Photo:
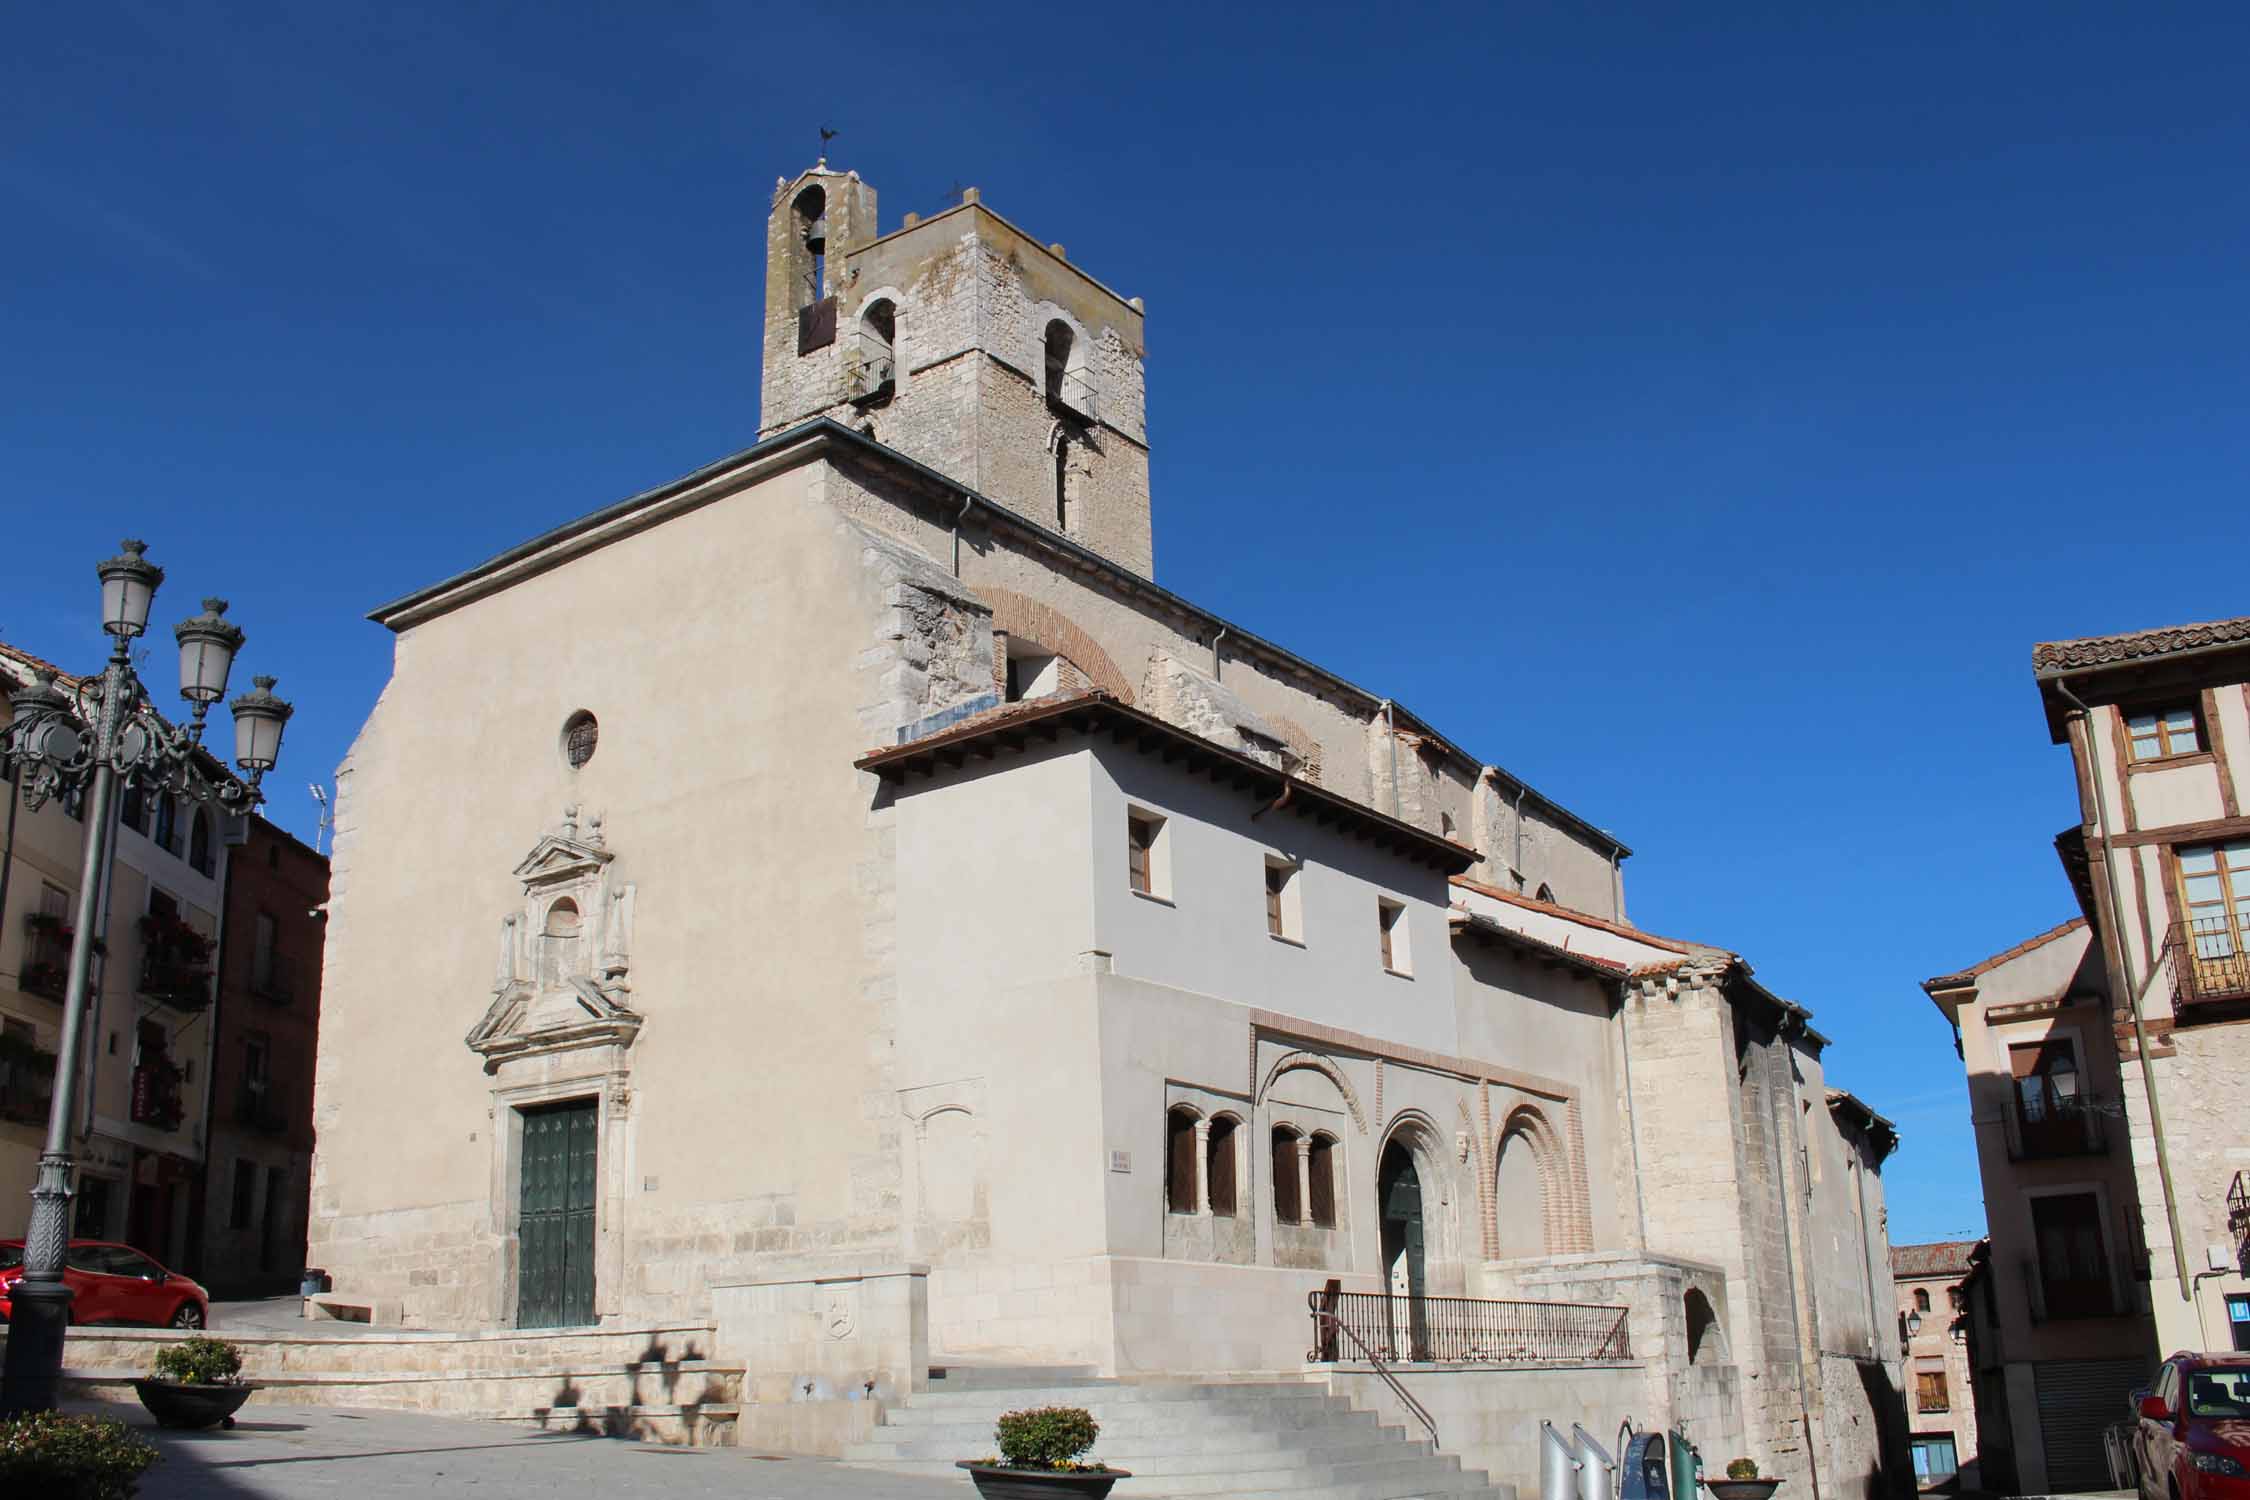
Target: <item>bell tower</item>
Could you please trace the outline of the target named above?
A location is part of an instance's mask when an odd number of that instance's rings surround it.
[[[832,409],[843,397],[836,347],[840,294],[850,251],[875,238],[876,192],[853,173],[831,171],[824,160],[792,181],[777,181],[767,229],[767,265],[760,433],[761,437]]]
[[[760,437],[823,415],[863,433],[1145,577],[1153,573],[1143,370],[1143,309],[1075,267],[1059,244],[1042,244],[983,206],[977,189],[927,219],[912,213],[886,235],[877,231],[875,189],[823,162],[792,180],[778,181],[769,214]]]

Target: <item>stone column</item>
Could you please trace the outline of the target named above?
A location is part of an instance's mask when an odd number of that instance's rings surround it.
[[[1299,1225],[1311,1225],[1314,1221],[1310,1189],[1310,1138],[1301,1136],[1294,1143],[1292,1149],[1295,1156],[1299,1190]]]
[[[1195,1121],[1195,1190],[1194,1197],[1197,1217],[1210,1218],[1213,1211],[1210,1202],[1207,1163],[1208,1157],[1210,1122],[1206,1116]]]

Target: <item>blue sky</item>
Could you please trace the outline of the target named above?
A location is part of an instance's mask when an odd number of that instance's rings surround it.
[[[650,5],[12,7],[0,96],[0,637],[75,665],[96,659],[91,564],[130,531],[170,570],[163,620],[220,591],[252,634],[244,668],[278,672],[297,705],[273,813],[309,836],[308,779],[329,774],[384,680],[389,639],[362,612],[565,519],[747,445],[755,431],[763,218],[774,179],[809,164],[822,124],[842,131],[830,154],[878,186],[885,226],[964,186],[1147,307],[1158,574],[1167,585],[1413,708],[1633,845],[1628,901],[1644,926],[1736,947],[1835,1038],[1830,1075],[1900,1121],[1907,1141],[1888,1172],[1896,1240],[1978,1233],[1983,1222],[1957,1061],[1919,986],[2071,914],[2050,840],[2075,814],[2064,751],[2048,746],[2028,668],[2034,640],[2241,614],[2250,244],[2250,14],[2239,7],[1944,6],[751,7]]]

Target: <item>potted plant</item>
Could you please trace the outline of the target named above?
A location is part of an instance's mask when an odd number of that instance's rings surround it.
[[[1127,1471],[1081,1460],[1097,1439],[1100,1428],[1087,1409],[1072,1407],[1044,1407],[1005,1413],[995,1427],[998,1457],[958,1461],[957,1467],[967,1470],[984,1500],[1052,1500],[1064,1496],[1101,1500],[1117,1480],[1131,1477]]]
[[[1755,1461],[1745,1456],[1728,1461],[1725,1479],[1703,1478],[1702,1483],[1716,1500],[1766,1500],[1783,1481],[1777,1477],[1760,1477]]]
[[[134,1388],[142,1403],[161,1426],[179,1428],[234,1427],[234,1415],[257,1387],[240,1379],[242,1359],[239,1349],[232,1343],[199,1335],[159,1349],[154,1360],[154,1378],[134,1380]]]
[[[49,1497],[53,1500],[129,1500],[137,1493],[140,1474],[159,1459],[158,1451],[119,1421],[87,1415],[43,1411],[0,1420],[0,1494]]]

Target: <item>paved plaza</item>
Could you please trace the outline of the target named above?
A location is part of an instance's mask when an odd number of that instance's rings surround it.
[[[762,1456],[754,1450],[673,1448],[566,1433],[543,1434],[496,1423],[393,1412],[252,1406],[231,1431],[175,1432],[156,1428],[140,1407],[73,1401],[68,1409],[98,1412],[124,1420],[155,1442],[164,1457],[142,1480],[143,1500],[297,1500],[301,1497],[348,1497],[352,1500],[422,1500],[464,1494],[495,1500],[549,1500],[563,1494],[598,1494],[620,1500],[727,1496],[727,1500],[961,1500],[972,1492],[964,1480],[897,1477],[847,1468],[826,1459]]]

